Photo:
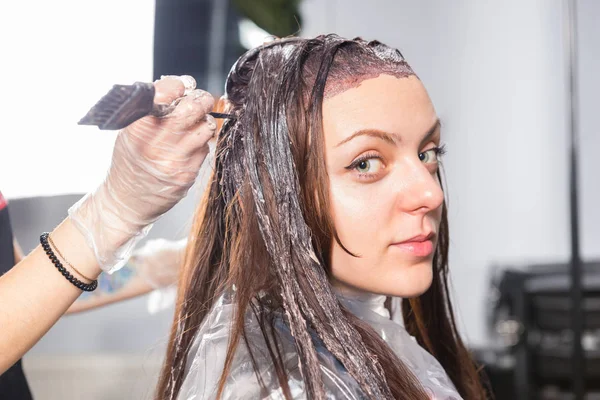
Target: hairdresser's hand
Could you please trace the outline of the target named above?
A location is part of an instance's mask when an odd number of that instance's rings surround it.
[[[208,141],[215,133],[216,123],[213,117],[207,114],[212,110],[214,101],[211,95],[195,88],[195,81],[190,77],[165,77],[155,83],[156,92],[155,103],[169,103],[184,96],[172,113],[163,118],[149,117],[142,118],[120,132],[116,140],[111,164],[106,179],[96,190],[85,197],[69,210],[70,217],[83,234],[94,251],[102,269],[109,271],[119,269],[129,256],[137,241],[145,235],[155,221],[184,197],[195,181],[200,167],[208,152]]]
[[[163,288],[175,284],[177,280],[187,244],[187,238],[176,241],[171,241],[163,239],[148,240],[144,247],[135,251],[128,262],[146,282],[156,289]]]

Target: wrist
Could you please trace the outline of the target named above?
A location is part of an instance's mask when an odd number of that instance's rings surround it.
[[[142,224],[139,217],[131,214],[132,210],[115,198],[108,194],[104,184],[95,191],[85,196],[69,209],[69,221],[84,239],[85,245],[94,256],[101,269],[108,272],[113,272],[122,266],[130,255],[136,243],[145,236],[151,226]]]
[[[73,265],[76,266],[78,271],[86,277],[92,279],[96,279],[102,271],[99,265],[93,250],[87,245],[85,237],[68,217],[51,233],[52,239],[56,246]]]

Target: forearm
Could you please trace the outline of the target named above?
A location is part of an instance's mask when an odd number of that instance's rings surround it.
[[[120,288],[115,291],[106,293],[104,292],[100,292],[83,299],[79,299],[72,304],[67,311],[66,314],[72,314],[90,310],[93,309],[111,304],[148,293],[154,289],[145,279],[136,274]]]
[[[100,275],[98,289],[92,293],[83,295],[68,309],[67,314],[75,313],[89,310],[145,294],[153,290],[176,284],[177,278],[187,243],[187,238],[176,241],[170,241],[163,239],[149,240],[143,248],[137,250],[129,260],[125,267],[111,275]]]
[[[0,278],[0,331],[2,335],[0,342],[0,375],[20,358],[51,328],[82,292],[64,278],[52,263],[39,245],[32,253],[27,256],[7,273]],[[77,228],[67,219],[52,232],[51,236],[56,246],[81,273],[94,280],[101,272],[95,257]]]
[[[18,243],[15,238],[15,240],[13,240],[13,244],[14,254],[15,264],[19,263],[23,258],[23,253]]]

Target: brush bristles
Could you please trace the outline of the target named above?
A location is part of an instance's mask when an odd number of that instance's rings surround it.
[[[141,118],[149,114],[152,110],[155,91],[153,84],[149,83],[136,82],[132,85],[114,85],[112,89],[94,105],[86,115],[79,122],[80,125],[97,125],[100,129],[113,130],[121,129]]]
[[[112,117],[115,115],[115,114],[132,95],[135,91],[135,87],[132,85],[114,85],[112,89],[97,102],[79,122],[80,125],[102,125]]]

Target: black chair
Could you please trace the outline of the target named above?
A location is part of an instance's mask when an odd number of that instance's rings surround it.
[[[493,361],[485,364],[493,385],[505,384],[512,376],[512,388],[494,388],[497,400],[512,399],[556,399],[569,398],[572,373],[571,352],[572,344],[569,264],[546,264],[532,266],[518,270],[507,268],[492,283],[490,311],[488,323],[491,333],[499,344],[494,350],[494,357],[487,357]],[[584,262],[584,331],[582,343],[585,351],[586,367],[584,371],[588,398],[600,392],[600,262]],[[501,369],[498,360],[510,358],[509,366]],[[512,393],[511,398],[504,394],[500,397],[500,393]]]

